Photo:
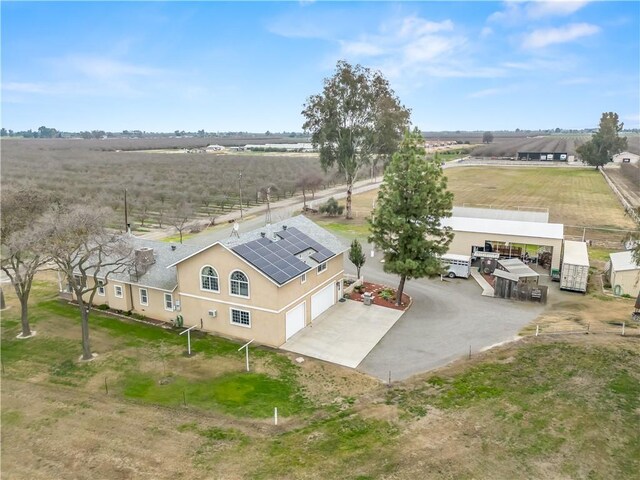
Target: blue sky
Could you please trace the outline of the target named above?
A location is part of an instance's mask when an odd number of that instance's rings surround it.
[[[640,127],[640,2],[340,2],[168,2],[112,3],[82,2],[1,2],[2,126],[16,131],[44,125],[70,131],[98,129],[113,131],[136,129],[151,131],[300,131],[303,121],[300,113],[307,96],[321,92],[323,78],[332,75],[337,60],[343,59],[381,70],[406,106],[412,109],[412,122],[423,130],[471,130],[581,128],[596,126],[602,111],[617,111],[628,128]]]

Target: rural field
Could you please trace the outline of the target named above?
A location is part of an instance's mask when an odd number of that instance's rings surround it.
[[[581,237],[586,227],[586,238],[612,248],[619,248],[627,232],[635,228],[633,220],[625,214],[621,205],[603,178],[601,173],[589,168],[567,168],[529,167],[523,168],[465,167],[447,169],[448,187],[454,194],[454,205],[508,208],[548,208],[551,222],[565,223],[565,236]],[[340,219],[317,219],[321,224],[351,238],[365,238],[368,233],[366,219],[370,214],[377,195],[377,189],[353,196],[355,220],[351,221]]]
[[[10,479],[118,478],[124,479],[213,478],[238,479],[305,478],[390,479],[429,478],[631,478],[640,466],[640,443],[637,435],[640,407],[640,345],[636,338],[611,335],[531,337],[388,387],[361,373],[310,359],[299,365],[289,355],[258,347],[251,350],[251,373],[244,372],[244,354],[237,352],[238,344],[216,337],[195,335],[192,344],[196,356],[184,357],[185,339],[173,331],[93,313],[91,323],[94,348],[100,355],[90,363],[80,364],[79,318],[75,308],[57,300],[55,284],[43,277],[35,286],[31,311],[37,336],[27,341],[17,340],[19,307],[14,295],[7,291],[8,309],[2,314],[2,476]],[[536,322],[616,323],[627,316],[630,300],[576,296],[562,302]],[[273,426],[272,407],[279,406],[280,424]]]
[[[505,136],[495,135],[494,140],[491,144],[476,146],[471,153],[473,157],[515,157],[518,152],[565,152],[570,155],[575,155],[577,147],[590,140],[591,135],[585,134],[564,134],[542,135],[536,136],[530,133],[530,136]],[[635,153],[640,153],[640,134],[634,133],[627,133],[628,150]]]

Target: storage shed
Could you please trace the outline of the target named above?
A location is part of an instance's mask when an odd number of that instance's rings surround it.
[[[534,271],[518,259],[502,259],[497,262],[496,268],[492,274],[495,278],[494,295],[501,298],[509,298],[519,300],[523,300],[546,301],[546,287],[538,286],[539,274]]]
[[[629,295],[633,297],[637,296],[640,292],[640,266],[633,261],[632,251],[627,251],[623,252],[610,253],[610,261],[608,265],[608,276],[611,287],[616,295]]]
[[[560,280],[560,289],[575,291],[584,293],[587,291],[587,287],[589,268],[589,262],[587,246],[586,242],[572,241],[564,241],[564,247]]]

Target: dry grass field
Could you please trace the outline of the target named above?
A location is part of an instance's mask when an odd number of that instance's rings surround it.
[[[2,316],[2,477],[13,479],[312,479],[329,478],[360,479],[490,479],[534,478],[538,479],[631,478],[640,466],[640,443],[636,428],[640,418],[640,344],[636,338],[602,334],[559,337],[530,337],[388,387],[360,373],[310,359],[300,366],[287,355],[260,348],[252,349],[252,373],[243,373],[244,360],[234,342],[198,335],[192,340],[196,356],[184,358],[184,339],[175,333],[94,313],[91,320],[94,349],[101,354],[91,363],[79,364],[79,323],[74,309],[57,301],[55,285],[42,280],[36,284],[32,310],[37,337],[26,341],[16,340],[19,310],[15,297],[7,292],[8,308]],[[574,296],[555,305],[553,314],[537,320],[545,325],[555,322],[617,322],[626,316],[633,302],[623,299],[600,300],[593,296]],[[277,402],[282,416],[277,427],[269,417],[272,405]]]

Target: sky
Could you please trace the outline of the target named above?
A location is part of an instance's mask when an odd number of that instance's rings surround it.
[[[46,126],[65,131],[98,130],[193,131],[302,131],[302,107],[309,96],[322,92],[323,79],[332,75],[339,59],[382,71],[403,104],[412,110],[412,124],[425,131],[545,129],[596,127],[602,112],[616,111],[627,128],[640,128],[640,2],[547,1],[543,2],[319,2],[17,2],[1,1],[1,34],[2,126],[16,131]]]

